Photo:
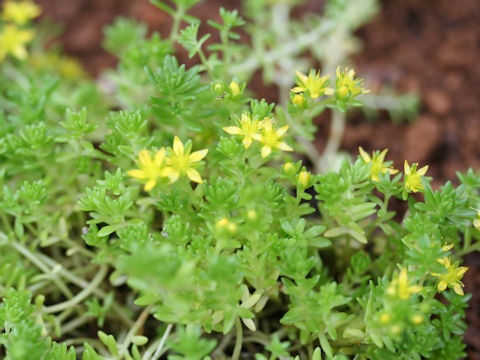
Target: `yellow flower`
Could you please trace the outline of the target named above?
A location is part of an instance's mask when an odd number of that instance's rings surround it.
[[[156,152],[153,158],[149,150],[142,150],[139,154],[139,159],[138,164],[140,169],[135,169],[128,171],[128,175],[135,178],[146,182],[144,186],[144,191],[150,191],[156,184],[159,178],[163,176],[163,165],[165,157],[165,149],[163,148]]]
[[[253,136],[254,139],[260,142],[264,145],[261,150],[261,154],[263,158],[264,158],[271,154],[273,148],[285,151],[294,151],[291,147],[284,142],[281,141],[288,129],[288,125],[282,127],[278,129],[275,128],[273,120],[270,118],[265,118],[260,125],[262,132],[261,134],[257,134]]]
[[[260,122],[256,119],[252,119],[251,115],[247,113],[242,113],[240,121],[240,127],[234,126],[224,127],[223,130],[232,135],[244,136],[242,143],[245,149],[249,148],[253,140],[255,135],[258,135],[259,130],[260,126]]]
[[[187,142],[186,148],[179,138],[175,135],[174,139],[173,146],[170,150],[169,156],[166,159],[167,166],[162,173],[169,177],[172,183],[176,181],[180,175],[184,174],[191,180],[197,183],[201,183],[203,182],[199,173],[195,168],[200,165],[200,161],[208,154],[208,148],[190,153],[191,149],[191,142]]]
[[[433,276],[439,277],[438,289],[440,292],[444,291],[448,287],[454,289],[455,293],[463,296],[464,294],[462,287],[464,286],[460,280],[468,269],[469,268],[464,266],[458,267],[457,264],[451,264],[449,257],[445,257],[437,260],[440,264],[444,266],[447,272],[442,274],[438,273],[432,273]]]
[[[29,30],[22,30],[13,25],[7,24],[9,25],[5,25],[0,35],[0,63],[8,54],[12,54],[15,57],[21,60],[25,60],[28,54],[25,45],[34,38],[34,33]]]
[[[36,17],[41,13],[41,8],[31,1],[6,1],[3,6],[3,11],[2,18],[7,21],[11,21],[17,24],[22,25],[26,23],[30,20]]]
[[[342,101],[347,101],[352,98],[363,93],[367,93],[370,91],[362,87],[363,83],[363,80],[359,78],[355,79],[355,71],[346,67],[342,72],[339,65],[336,70],[336,98]]]
[[[376,152],[372,154],[372,158],[367,154],[362,147],[359,147],[359,152],[362,159],[365,163],[371,163],[372,165],[370,171],[370,176],[373,181],[379,182],[379,173],[387,174],[386,173],[394,174],[399,171],[395,169],[390,165],[386,165],[384,161],[386,155],[389,149],[385,149],[380,153]]]
[[[321,77],[320,75],[320,71],[316,72],[316,71],[312,69],[307,76],[303,74],[296,70],[296,80],[297,86],[290,91],[297,94],[308,91],[311,98],[316,99],[323,95],[332,95],[334,90],[328,87],[329,83],[328,75]]]
[[[387,294],[394,296],[398,296],[399,298],[404,300],[409,299],[412,294],[416,294],[422,290],[422,287],[417,285],[410,285],[408,280],[407,269],[402,269],[400,273],[397,277],[393,279],[390,285],[387,289]]]
[[[405,175],[404,180],[404,185],[407,191],[416,193],[417,192],[424,190],[423,184],[421,182],[421,176],[425,175],[428,169],[428,165],[421,168],[421,169],[417,170],[418,165],[419,164],[415,163],[410,167],[407,161],[405,159],[404,167],[404,171]]]

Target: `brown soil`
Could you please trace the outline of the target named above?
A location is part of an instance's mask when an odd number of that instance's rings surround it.
[[[355,115],[348,123],[342,147],[354,154],[360,144],[367,150],[389,148],[389,158],[394,160],[397,167],[402,168],[403,159],[430,165],[428,174],[436,179],[434,186],[455,177],[455,171],[463,171],[471,167],[480,169],[480,68],[478,64],[480,57],[480,0],[389,0],[384,2],[381,13],[372,23],[364,27],[358,34],[364,43],[364,51],[355,59],[357,72],[366,79],[367,87],[374,88],[386,84],[405,91],[415,90],[420,94],[423,104],[418,120],[410,124],[394,125],[384,113],[376,122],[367,121],[361,114]],[[36,0],[44,9],[47,16],[66,25],[60,40],[68,53],[81,59],[89,71],[96,76],[103,68],[115,66],[115,60],[101,49],[102,27],[119,15],[133,16],[149,24],[151,28],[166,34],[171,24],[170,17],[157,10],[145,0]],[[469,327],[465,336],[468,343],[469,359],[480,359],[480,293],[473,292],[480,284],[480,256],[472,254],[465,260],[470,269],[465,276],[466,292],[474,293],[467,316]],[[207,0],[198,5],[195,10],[196,15],[202,19],[218,17],[218,7],[236,8],[240,1]],[[305,9],[313,12],[319,8],[319,1],[311,0]],[[320,124],[323,129],[327,124]]]

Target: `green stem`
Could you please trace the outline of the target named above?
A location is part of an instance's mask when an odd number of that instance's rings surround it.
[[[276,63],[278,60],[283,58],[287,55],[295,55],[306,47],[307,47],[315,43],[320,38],[330,31],[335,27],[335,23],[332,21],[325,21],[317,28],[298,37],[273,51],[262,54],[261,58],[255,55],[247,59],[238,65],[229,68],[230,74],[234,75],[245,72],[252,73],[260,66],[264,66],[271,63]]]
[[[476,243],[465,248],[464,248],[456,254],[459,257],[461,257],[471,252],[476,251],[480,251],[480,242],[478,242]]]
[[[107,273],[108,269],[107,265],[102,265],[99,271],[92,281],[81,291],[77,295],[71,299],[67,301],[60,303],[44,308],[44,313],[55,313],[74,306],[82,301],[94,292],[94,291],[100,284],[104,279]]]
[[[61,326],[61,333],[62,335],[67,334],[81,326],[87,322],[91,320],[91,318],[89,317],[83,316],[85,317],[77,317],[65,324]]]
[[[215,78],[213,75],[213,74],[205,54],[204,53],[200,48],[198,51],[198,54],[200,58],[202,64],[204,65],[205,69],[210,77],[213,79]]]
[[[243,339],[243,331],[241,321],[239,317],[236,317],[235,323],[236,331],[236,338],[234,350],[232,356],[232,360],[237,360],[239,359],[242,347]]]
[[[169,37],[173,44],[174,43],[176,42],[178,38],[178,34],[181,22],[182,19],[185,14],[184,10],[181,8],[177,8],[177,10],[173,16],[173,23]]]
[[[467,227],[464,232],[464,239],[463,250],[468,249],[470,247],[471,241],[471,236],[470,229],[471,228]]]
[[[337,154],[340,147],[341,141],[343,137],[345,126],[346,118],[345,114],[337,110],[333,110],[332,115],[330,135],[327,142],[323,155],[317,162],[315,167],[317,173],[324,173],[332,169],[333,161]]]
[[[59,264],[58,264],[52,259],[42,254],[39,254],[45,262],[50,264],[52,266],[57,266],[61,268],[58,273],[66,279],[77,286],[83,288],[90,286],[88,282],[65,269]],[[133,326],[133,322],[127,315],[126,310],[114,302],[112,305],[112,310],[114,310],[123,322],[129,327]],[[94,294],[103,299],[107,296],[106,292],[99,288],[94,290]]]
[[[47,256],[40,253],[38,257],[32,253],[24,246],[16,242],[9,242],[13,247],[28,259],[36,266],[46,274],[49,274],[53,271],[46,265],[48,264],[53,270],[57,274],[63,277],[79,287],[86,288],[90,285],[88,282],[72,273]],[[124,308],[113,302],[112,308],[123,322],[130,328],[133,324],[132,320],[128,317]],[[93,288],[93,293],[102,298],[106,298],[107,293],[101,289],[97,288]],[[68,289],[61,280],[56,277],[51,278],[59,287],[63,285],[64,288]],[[0,232],[0,237],[8,238],[4,233]],[[73,297],[73,293],[72,295],[68,297]]]
[[[127,350],[131,343],[133,338],[136,334],[138,331],[143,325],[147,319],[153,306],[154,305],[148,305],[142,312],[139,316],[137,320],[131,328],[119,348],[119,355],[121,359],[122,357]]]
[[[68,298],[72,298],[73,294],[66,285],[66,284],[59,279],[55,275],[58,270],[58,267],[50,268],[26,247],[15,241],[9,242],[9,244],[22,255],[29,260],[38,268],[43,272],[48,275],[51,279],[64,294]],[[2,232],[1,235],[5,236]]]
[[[155,352],[151,359],[152,360],[156,360],[161,356],[164,345],[170,333],[173,326],[173,324],[168,324],[167,328],[165,331]]]

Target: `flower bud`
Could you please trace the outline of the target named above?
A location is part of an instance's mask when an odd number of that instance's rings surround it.
[[[257,212],[255,210],[251,209],[249,211],[248,209],[247,216],[249,220],[255,220],[257,217]]]
[[[296,172],[294,164],[291,162],[287,162],[281,166],[284,172],[288,175],[292,175]]]
[[[380,322],[382,322],[384,324],[388,323],[391,319],[390,315],[386,313],[383,313],[380,317]]]
[[[310,181],[311,181],[311,175],[309,172],[305,171],[301,171],[299,174],[298,179],[299,183],[306,187],[308,186]]]
[[[292,99],[292,103],[298,106],[303,106],[305,102],[304,96],[299,94],[296,94]]]
[[[216,95],[221,96],[223,95],[225,90],[224,91],[224,87],[223,84],[219,83],[216,83],[214,86],[214,91]]]
[[[229,85],[230,90],[233,97],[235,97],[240,93],[240,89],[238,83],[236,81],[232,81]]]

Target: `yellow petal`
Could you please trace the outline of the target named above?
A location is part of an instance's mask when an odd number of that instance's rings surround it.
[[[411,169],[407,161],[405,159],[404,166],[404,170],[405,174],[409,175],[411,173]]]
[[[283,142],[279,142],[281,143],[278,143],[277,148],[283,151],[293,151],[293,150],[290,146]]]
[[[166,167],[161,170],[160,175],[163,177],[170,177],[171,174],[177,172],[174,168],[170,167]]]
[[[255,134],[251,134],[250,137],[254,140],[261,142],[262,142],[263,138],[264,137],[260,134],[256,133]]]
[[[250,137],[244,137],[243,141],[242,142],[243,145],[245,149],[248,149],[250,146],[252,142],[252,138]]]
[[[153,188],[156,184],[156,180],[152,179],[150,180],[145,184],[144,189],[144,190],[148,192],[149,191],[153,189]]]
[[[191,162],[197,162],[203,159],[207,154],[208,153],[208,149],[204,149],[202,150],[196,151],[190,154],[189,158]]]
[[[459,295],[463,296],[464,294],[463,290],[460,284],[455,284],[454,287],[454,291]]]
[[[371,161],[371,160],[370,156],[366,153],[362,147],[358,147],[360,156],[363,160],[363,161],[367,163]]]
[[[451,244],[446,244],[442,247],[442,251],[446,251],[444,252],[451,250],[453,248],[454,244],[453,243]]]
[[[144,180],[148,178],[147,177],[146,174],[142,171],[137,169],[133,169],[128,171],[127,174],[132,177],[140,180]]]
[[[268,118],[265,118],[261,123],[261,127],[264,129],[265,133],[271,132],[273,127],[272,119]]]
[[[151,164],[151,160],[150,151],[148,150],[141,150],[139,154],[139,161],[142,165],[146,166],[150,164]]]
[[[18,45],[13,49],[12,54],[17,58],[21,60],[27,59],[28,53],[23,45]]]
[[[277,136],[281,137],[282,136],[286,133],[289,127],[287,124],[286,126],[284,126],[280,128],[276,131]]]
[[[468,269],[468,267],[467,267],[461,266],[463,267],[459,267],[457,270],[457,276],[463,276]]]
[[[192,168],[188,168],[186,171],[186,175],[187,175],[189,179],[195,182],[200,184],[203,182],[200,175],[196,170]]]
[[[296,75],[300,82],[301,81],[304,85],[305,83],[308,79],[308,77],[300,72],[299,71],[295,71],[295,73]]]
[[[445,267],[449,267],[451,265],[450,263],[450,259],[448,257],[444,257],[444,258],[437,259],[437,262],[445,266]]]
[[[180,139],[179,140],[178,136],[176,136],[174,137],[173,150],[176,155],[183,155],[184,153],[184,146]]]
[[[300,93],[305,91],[305,88],[303,87],[298,87],[298,86],[293,88],[292,87],[291,92],[296,93]]]
[[[386,155],[388,151],[388,149],[384,149],[380,154],[378,158],[383,164]]]
[[[422,176],[424,176],[425,175],[427,171],[429,166],[427,166],[429,165],[425,166],[418,170],[417,173],[418,174]]]
[[[243,132],[241,128],[234,126],[230,126],[228,127],[224,127],[223,130],[232,135],[241,135]]]
[[[173,183],[179,179],[180,173],[177,171],[173,169],[167,174],[169,175],[167,175],[170,181],[170,183]]]
[[[157,165],[159,167],[161,166],[165,157],[165,150],[166,149],[162,148],[156,152],[154,160],[156,166]]]
[[[446,289],[447,285],[446,281],[443,281],[443,280],[439,282],[438,286],[438,290],[440,291],[444,291]]]
[[[270,146],[263,146],[261,150],[261,154],[262,158],[264,158],[270,155],[272,150]]]

